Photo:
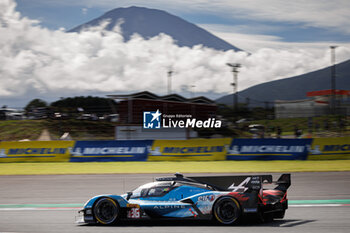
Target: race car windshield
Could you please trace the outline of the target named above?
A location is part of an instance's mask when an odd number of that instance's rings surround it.
[[[162,196],[169,192],[171,190],[170,185],[170,183],[166,183],[166,184],[158,182],[153,182],[155,183],[149,183],[141,186],[134,190],[130,198],[152,197]]]
[[[170,191],[170,187],[157,187],[153,188],[150,188],[147,194],[148,197],[154,196],[152,197],[162,196],[166,194],[166,193]]]

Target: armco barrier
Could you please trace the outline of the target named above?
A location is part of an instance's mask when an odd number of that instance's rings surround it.
[[[325,160],[334,159],[350,159],[350,137],[342,137],[340,138],[317,138],[313,139],[313,142],[311,147],[309,150],[309,154],[308,159],[313,160],[318,160],[327,159]]]
[[[146,161],[147,159],[148,150],[151,148],[153,140],[121,140],[119,141],[76,141],[75,145],[71,153],[71,157],[70,162],[100,162],[123,161]]]
[[[179,160],[192,161],[215,160],[226,160],[226,147],[230,144],[232,139],[228,138],[224,138],[222,139],[201,139],[179,140],[154,140],[152,148],[149,152],[148,159],[150,161],[160,161]]]
[[[233,139],[231,144],[229,148],[227,148],[227,160],[303,160],[307,159],[308,151],[311,145],[312,139]]]
[[[68,162],[70,157],[70,149],[74,146],[74,141],[27,141],[23,142],[0,142],[0,162]]]

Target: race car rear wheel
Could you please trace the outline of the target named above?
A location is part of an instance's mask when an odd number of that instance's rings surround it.
[[[237,200],[232,197],[223,197],[219,199],[218,199],[214,205],[213,210],[214,217],[219,223],[224,224],[226,225],[236,223],[239,218],[241,213],[240,206]]]
[[[106,225],[112,224],[116,222],[119,216],[120,209],[118,204],[111,198],[109,198],[105,197],[98,200],[94,206],[93,210],[94,216],[99,223]]]

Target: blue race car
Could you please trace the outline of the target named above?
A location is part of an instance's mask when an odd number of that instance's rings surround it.
[[[222,224],[235,224],[239,219],[252,215],[260,216],[263,219],[284,218],[285,211],[288,207],[287,190],[291,183],[290,178],[290,174],[282,174],[276,182],[272,182],[272,175],[227,176],[184,177],[182,174],[175,174],[175,177],[165,177],[156,179],[156,182],[144,184],[133,191],[123,195],[102,195],[94,197],[87,201],[83,209],[79,211],[81,218],[80,223],[97,223],[105,225],[116,224],[121,220],[134,219],[185,219],[214,220]],[[276,185],[273,189],[263,189],[264,184]]]

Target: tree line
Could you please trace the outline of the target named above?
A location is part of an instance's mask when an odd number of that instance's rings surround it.
[[[89,96],[80,96],[76,97],[63,98],[54,102],[50,103],[50,104],[45,101],[41,99],[34,99],[29,102],[24,109],[26,113],[30,113],[34,111],[38,111],[38,109],[43,109],[50,110],[56,112],[61,112],[70,113],[79,112],[101,114],[110,114],[115,113],[116,103],[112,100],[108,98],[97,97]]]

